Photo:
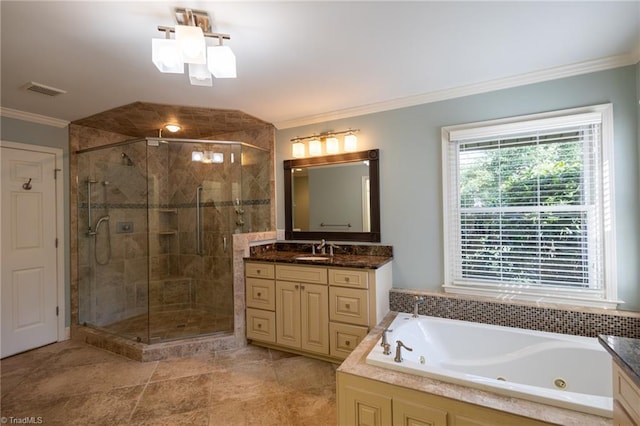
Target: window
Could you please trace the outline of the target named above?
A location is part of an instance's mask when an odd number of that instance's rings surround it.
[[[445,291],[466,294],[492,295],[505,299],[530,300],[612,308],[616,306],[613,207],[612,192],[612,105],[605,105],[475,124],[443,128],[443,160],[445,247]]]

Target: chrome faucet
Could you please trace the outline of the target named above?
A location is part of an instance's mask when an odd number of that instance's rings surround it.
[[[425,303],[425,297],[423,296],[416,296],[418,295],[414,296],[414,308],[412,317],[414,318],[418,318],[419,314],[418,313],[419,305]]]
[[[325,240],[323,239],[322,238],[320,244],[315,248],[318,250],[320,250],[320,254],[326,254],[326,248],[327,244]]]
[[[409,351],[413,351],[413,349],[409,347],[406,346],[402,341],[398,340],[397,341],[396,352],[394,360],[396,363],[400,363],[403,359],[401,353],[402,347],[403,347]]]
[[[390,345],[388,342],[387,337],[387,333],[394,331],[391,329],[385,328],[382,333],[382,338],[381,345],[383,348],[383,354],[385,355],[389,355],[391,354]]]

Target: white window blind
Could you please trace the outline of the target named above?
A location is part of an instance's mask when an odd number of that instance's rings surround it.
[[[583,297],[594,299],[606,299],[604,230],[605,212],[604,206],[602,146],[602,122],[600,114],[579,114],[558,118],[533,120],[452,131],[446,146],[446,183],[445,206],[447,277],[446,287],[522,289],[526,291],[565,294],[577,293]]]

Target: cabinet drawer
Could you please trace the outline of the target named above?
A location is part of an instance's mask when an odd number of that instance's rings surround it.
[[[293,266],[278,264],[275,270],[277,280],[323,284],[327,284],[327,268],[317,267]]]
[[[247,307],[269,310],[275,310],[275,282],[271,280],[252,278],[246,278],[246,301]]]
[[[247,262],[245,264],[245,272],[247,277],[254,277],[259,278],[272,279],[275,277],[274,270],[274,264],[259,263]]]
[[[260,341],[274,343],[276,342],[276,327],[275,312],[255,309],[247,308],[246,312],[247,332],[247,338]]]
[[[330,287],[329,296],[330,320],[335,321],[344,322],[361,325],[368,325],[369,317],[368,291],[364,290],[336,287]]]
[[[337,358],[345,359],[368,333],[368,327],[356,326],[344,324],[340,324],[331,322],[329,325],[330,341],[330,355]]]
[[[369,285],[368,280],[368,272],[361,270],[339,269],[328,269],[329,277],[329,284],[332,285],[367,289]]]

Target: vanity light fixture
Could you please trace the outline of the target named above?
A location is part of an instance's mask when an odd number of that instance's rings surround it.
[[[305,157],[305,145],[302,141],[298,140],[294,140],[293,144],[292,145],[292,153],[293,157],[297,158],[301,158]]]
[[[345,136],[344,141],[344,150],[347,152],[355,152],[357,149],[357,137],[354,133],[349,133]]]
[[[326,145],[326,150],[327,154],[337,154],[339,151],[339,139],[334,136],[329,136],[331,137],[327,137],[325,141]]]
[[[314,156],[318,156],[322,154],[322,144],[320,139],[318,138],[312,138],[309,142],[309,155]]]
[[[292,145],[292,156],[295,158],[303,158],[306,154],[306,146],[305,141],[308,140],[308,150],[310,156],[317,156],[322,154],[322,143],[325,142],[325,150],[327,154],[336,154],[340,153],[340,142],[337,136],[344,134],[343,152],[353,152],[357,151],[357,137],[355,133],[359,132],[359,129],[349,129],[349,130],[337,132],[327,132],[316,135],[302,137],[298,137],[291,139]]]
[[[211,21],[207,12],[181,8],[175,8],[176,19],[178,23],[175,27],[163,26],[157,26],[158,30],[165,33],[165,39],[152,39],[152,61],[161,73],[184,73],[184,65],[189,64],[189,78],[192,85],[207,86],[212,86],[212,75],[218,78],[236,78],[236,61],[234,53],[228,46],[223,46],[223,40],[230,40],[230,34],[211,33]],[[208,47],[206,43],[207,38],[214,38],[218,40],[218,45]],[[171,40],[171,33],[175,33],[175,38]]]
[[[166,124],[164,127],[169,131],[173,133],[175,133],[182,129],[181,128],[179,125],[175,124]]]

